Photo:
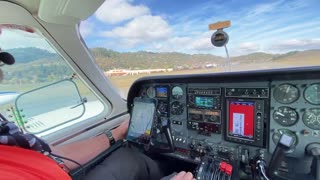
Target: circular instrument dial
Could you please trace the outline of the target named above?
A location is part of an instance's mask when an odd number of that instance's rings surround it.
[[[273,115],[273,119],[279,124],[283,126],[291,126],[295,124],[298,120],[298,113],[293,109],[289,107],[281,107],[274,111]]]
[[[147,90],[147,96],[150,98],[154,98],[156,94],[155,88],[153,87],[149,87]]]
[[[316,130],[320,130],[320,110],[319,108],[315,108],[313,109],[307,110],[303,115],[302,119],[305,125],[310,128]]]
[[[176,101],[172,103],[171,106],[171,114],[174,115],[179,115],[183,113],[184,109],[184,108],[183,104],[177,101]]]
[[[175,86],[172,90],[172,96],[173,98],[179,100],[177,99],[181,99],[183,95],[183,91],[181,87],[177,86]]]
[[[274,90],[274,96],[275,100],[279,102],[280,103],[285,104],[289,104],[294,102],[300,97],[298,88],[292,85],[288,84],[283,84],[279,86],[277,86]]]
[[[298,139],[297,135],[293,132],[287,129],[278,129],[277,132],[276,130],[272,136],[272,139],[275,145],[276,144],[277,144],[281,137],[284,133],[292,137],[293,137],[293,141],[294,141],[292,144],[293,146],[298,144]],[[294,150],[295,149],[291,149],[286,152],[293,152]]]
[[[316,84],[314,84],[308,87],[304,92],[304,96],[305,100],[312,104],[316,105],[320,105],[320,83]]]

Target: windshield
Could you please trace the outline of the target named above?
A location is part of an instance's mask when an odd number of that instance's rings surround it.
[[[78,123],[99,115],[103,116],[109,111],[96,96],[87,86],[53,47],[49,44],[44,36],[34,28],[20,25],[10,24],[0,24],[0,53],[2,62],[10,58],[5,58],[4,53],[10,53],[16,61],[11,65],[7,65],[0,63],[0,70],[3,74],[3,79],[0,83],[0,113],[5,116],[8,120],[16,122],[18,126],[28,132],[35,133],[43,135],[47,133],[59,130],[69,126],[67,125]]]
[[[181,74],[211,73],[227,71],[239,71],[309,66],[315,66],[320,65],[320,16],[319,11],[320,1],[316,0],[270,1],[224,1],[220,0],[216,1],[195,0],[187,1],[174,1],[164,0],[160,1],[120,0],[108,0],[89,18],[81,23],[80,32],[95,57],[98,64],[113,83],[120,88],[122,94],[125,98],[129,87],[136,79],[143,76],[158,75]],[[215,30],[209,31],[208,25],[216,22],[231,20],[231,26],[223,30],[229,35],[229,41],[226,47],[214,47],[211,43],[211,37]],[[229,53],[231,59],[227,58],[226,49]]]

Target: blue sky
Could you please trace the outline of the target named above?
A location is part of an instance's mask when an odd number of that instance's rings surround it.
[[[89,47],[103,47],[121,52],[134,51],[171,52],[179,52],[191,54],[202,53],[207,53],[224,56],[224,48],[216,48],[211,45],[210,38],[213,32],[208,30],[208,24],[225,20],[231,20],[231,27],[224,30],[229,34],[230,38],[228,45],[229,52],[231,56],[246,54],[254,52],[281,53],[295,50],[320,49],[320,0],[285,0],[274,1],[266,0],[262,1],[256,0],[216,0],[212,1],[198,0],[122,0],[106,0],[102,6],[89,18],[81,23],[80,31],[86,42]]]

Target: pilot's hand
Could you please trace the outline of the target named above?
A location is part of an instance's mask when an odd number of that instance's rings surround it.
[[[119,125],[121,126],[119,126],[112,131],[113,135],[116,140],[124,139],[126,136],[128,129],[129,123],[129,119],[126,120]]]
[[[173,180],[194,180],[193,175],[193,174],[189,172],[182,171],[176,175],[172,178],[170,179]]]

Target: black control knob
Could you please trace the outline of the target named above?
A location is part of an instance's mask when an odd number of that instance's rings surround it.
[[[195,149],[195,145],[191,143],[190,145],[189,143],[189,147],[192,151],[193,150]]]
[[[192,151],[193,150],[196,148],[196,144],[194,140],[193,139],[189,145],[189,147]]]
[[[206,145],[206,151],[209,152],[213,151],[213,148],[212,147],[208,145],[207,147]]]

